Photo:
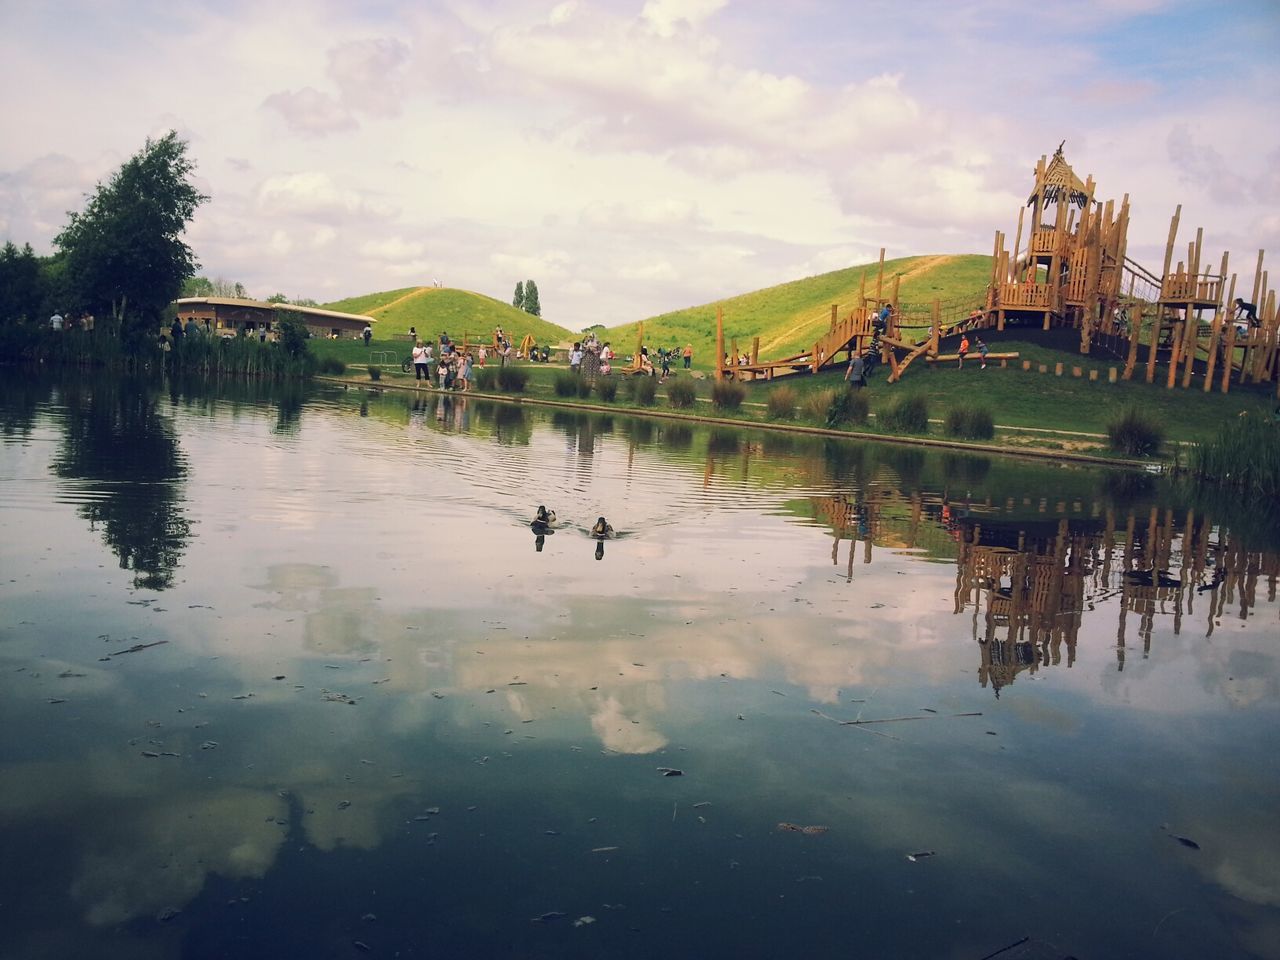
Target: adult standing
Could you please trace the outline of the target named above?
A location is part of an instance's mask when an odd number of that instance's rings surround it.
[[[187,321],[184,328],[184,335],[193,339],[197,337],[200,332],[200,328],[194,316],[190,316]]]
[[[846,372],[845,379],[853,389],[861,389],[865,384],[865,362],[861,354],[854,354],[851,358]]]
[[[421,340],[417,340],[412,350],[412,356],[415,372],[415,380],[418,384],[425,379],[430,383],[430,376],[428,359],[429,355],[426,348]]]
[[[691,368],[691,362],[693,354],[692,345],[687,343],[682,353],[683,361],[683,368],[687,370]]]
[[[53,331],[60,332],[64,329],[64,319],[62,315],[56,311],[50,318],[50,326]]]
[[[363,330],[362,337],[365,346],[369,347],[371,342],[372,334],[371,325],[367,324]]]
[[[180,319],[175,317],[170,329],[170,334],[173,342],[173,346],[178,347],[183,336],[183,327]]]

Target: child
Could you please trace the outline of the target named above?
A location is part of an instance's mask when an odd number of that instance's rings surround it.
[[[981,364],[980,369],[986,369],[987,356],[989,351],[987,346],[981,337],[975,337],[975,340],[978,352],[980,356]]]
[[[963,335],[958,350],[958,369],[962,369],[964,360],[970,348],[970,344],[967,335]]]

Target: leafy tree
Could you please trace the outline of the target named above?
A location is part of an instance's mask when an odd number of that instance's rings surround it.
[[[181,292],[184,281],[193,276],[198,263],[181,236],[199,205],[207,199],[190,180],[195,164],[186,155],[187,144],[173,131],[156,140],[147,139],[142,150],[123,164],[104,185],[100,182],[81,213],[70,213],[68,224],[54,241],[65,257],[67,283],[79,306],[110,314],[125,342],[136,347],[151,339],[168,304]]]
[[[535,316],[541,316],[541,311],[537,286],[531,278],[525,282],[524,302],[523,309],[528,313]]]
[[[23,318],[34,319],[42,314],[46,292],[40,261],[28,243],[20,249],[11,242],[6,242],[0,253],[0,322],[16,320]]]
[[[512,305],[518,309],[524,309],[525,305],[525,292],[523,282],[518,281],[515,288]]]
[[[184,281],[180,295],[185,298],[211,297],[215,295],[213,282],[203,276],[193,276]]]
[[[277,292],[267,298],[266,302],[275,304],[282,303],[288,303],[290,302],[287,296],[282,293]]]

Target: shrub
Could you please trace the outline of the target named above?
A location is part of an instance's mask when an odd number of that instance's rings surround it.
[[[835,429],[849,423],[865,424],[869,415],[869,399],[862,391],[849,388],[834,391],[826,416],[826,426]]]
[[[788,385],[782,385],[773,389],[769,394],[767,400],[767,414],[772,419],[794,419],[797,400],[796,390]]]
[[[495,389],[498,374],[496,369],[491,367],[475,368],[475,387],[479,390],[490,392]]]
[[[926,433],[928,429],[928,402],[923,394],[913,394],[899,398],[880,415],[880,423],[890,430],[900,433]]]
[[[674,408],[682,409],[691,407],[694,403],[696,398],[696,388],[692,380],[688,378],[676,378],[669,383],[667,390],[670,405]]]
[[[985,407],[963,407],[950,409],[945,417],[944,430],[950,436],[971,439],[991,439],[994,435],[994,420],[991,411]]]
[[[338,357],[328,356],[320,360],[318,367],[320,373],[334,375],[343,375],[346,371],[346,363]]]
[[[824,388],[806,394],[800,404],[802,414],[804,419],[819,423],[825,423],[830,409],[837,395],[838,391],[832,388]]]
[[[735,410],[739,408],[746,395],[746,389],[740,382],[725,379],[713,382],[711,396],[713,404],[719,409],[724,410]]]
[[[637,376],[632,378],[632,395],[635,402],[641,405],[648,406],[654,404],[657,388],[657,382],[652,376]]]
[[[560,372],[556,374],[554,381],[554,389],[557,396],[564,397],[570,397],[575,395],[578,390],[579,377],[575,374],[567,372]]]
[[[375,364],[369,364],[367,368],[369,376],[372,380],[377,381],[381,379],[382,370],[380,366]]]
[[[596,386],[597,393],[600,400],[611,402],[615,400],[618,389],[618,381],[610,377],[603,377],[597,381]]]
[[[576,390],[578,398],[587,399],[591,394],[593,385],[591,380],[586,377],[579,376]]]
[[[1231,421],[1210,441],[1196,445],[1191,452],[1190,469],[1196,477],[1240,489],[1245,492],[1280,498],[1280,425],[1260,411],[1242,413]]]
[[[1130,406],[1121,411],[1119,415],[1108,424],[1107,431],[1112,451],[1134,456],[1148,456],[1158,454],[1163,444],[1163,431],[1159,424],[1135,407]]]
[[[500,389],[507,392],[524,392],[529,376],[526,370],[509,365],[500,367],[497,374],[497,382]]]

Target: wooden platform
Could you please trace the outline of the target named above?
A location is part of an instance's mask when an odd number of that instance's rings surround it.
[[[1020,355],[1018,352],[1005,352],[1001,353],[989,352],[986,356],[986,361],[1018,359]],[[938,362],[959,361],[959,354],[941,354],[926,357],[927,362],[932,363]],[[971,351],[965,355],[965,359],[983,361],[982,355],[976,351]]]

